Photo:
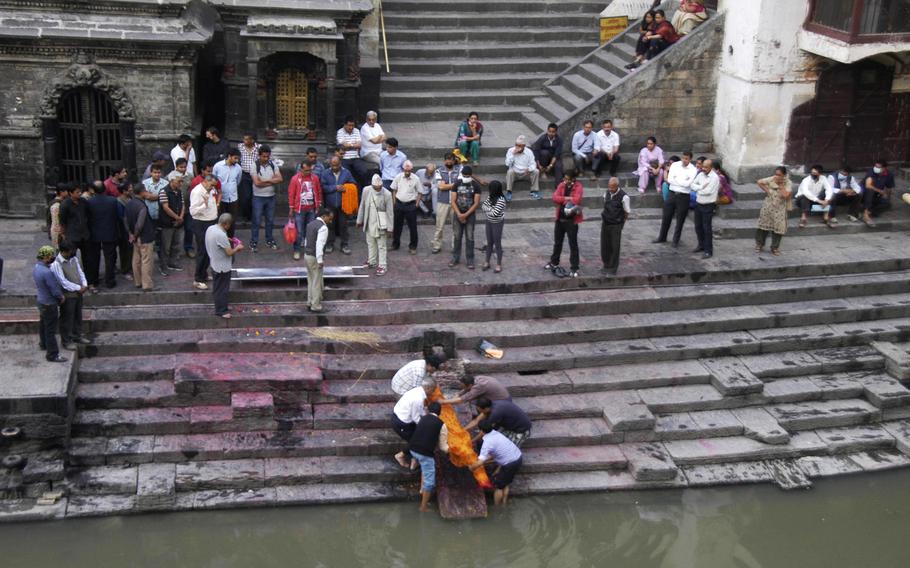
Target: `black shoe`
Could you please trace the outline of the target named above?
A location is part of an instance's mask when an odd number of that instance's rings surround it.
[[[325,246],[324,252],[327,254],[334,252],[334,245],[333,245],[330,244]]]
[[[173,271],[180,272],[184,270],[182,267],[174,265],[168,265],[167,267],[168,269]]]
[[[159,266],[158,269],[159,274],[163,277],[165,277],[165,278],[169,276],[169,273],[163,268]]]
[[[47,359],[48,362],[59,363],[63,363],[67,361],[67,359],[66,358],[59,355],[56,356],[52,358]]]
[[[714,255],[711,253],[705,252],[702,257],[704,259],[708,259],[712,257]]]
[[[698,247],[694,249],[693,248],[692,253],[694,253],[704,252],[704,250],[702,247]]]
[[[679,242],[673,242],[672,245],[673,248],[675,249],[679,247]]]
[[[666,240],[656,239],[652,241],[652,244],[659,244],[668,242]]]
[[[342,245],[341,250],[342,253],[346,255],[350,255],[352,252],[348,245]]]
[[[390,248],[391,251],[396,251],[400,249],[400,245],[392,245]]]

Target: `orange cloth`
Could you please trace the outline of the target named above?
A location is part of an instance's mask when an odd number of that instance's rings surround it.
[[[463,428],[452,405],[444,404],[439,416],[446,426],[448,433],[449,457],[452,464],[458,467],[468,467],[479,459],[472,446],[470,433]],[[480,467],[472,472],[479,486],[484,489],[492,489],[492,484],[484,468]],[[444,398],[438,387],[429,398],[431,402]]]

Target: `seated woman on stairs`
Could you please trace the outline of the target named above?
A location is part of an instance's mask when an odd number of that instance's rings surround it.
[[[665,12],[657,9],[654,13],[655,28],[653,32],[644,35],[642,39],[648,42],[648,47],[642,60],[649,60],[654,58],[680,38],[672,24],[666,20]],[[628,69],[634,69],[640,66],[642,61],[637,60],[625,67]]]
[[[653,10],[648,10],[644,15],[639,27],[639,37],[637,41],[635,50],[636,56],[635,60],[625,67],[631,69],[641,64],[645,57],[649,46],[649,41],[644,38],[655,31],[656,27]]]
[[[693,31],[696,27],[708,20],[707,10],[704,5],[704,0],[680,0],[680,6],[674,14],[672,20],[672,25],[680,36],[684,36]]]

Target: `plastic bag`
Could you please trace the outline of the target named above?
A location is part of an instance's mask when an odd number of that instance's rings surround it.
[[[283,231],[285,241],[289,244],[294,244],[297,238],[297,231],[296,226],[293,220],[289,219],[286,225],[284,226]]]

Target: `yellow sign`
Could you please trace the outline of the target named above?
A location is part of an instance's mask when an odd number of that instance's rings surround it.
[[[617,17],[601,18],[600,21],[600,43],[602,45],[608,42],[624,31],[629,25],[629,19],[626,15]]]

